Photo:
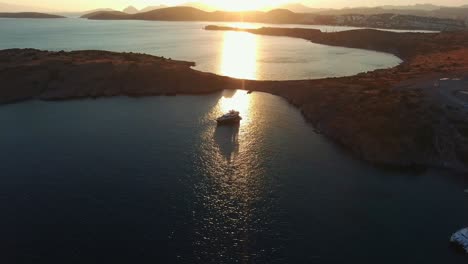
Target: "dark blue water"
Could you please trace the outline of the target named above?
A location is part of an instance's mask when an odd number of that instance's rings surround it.
[[[160,97],[139,99],[121,98],[60,102],[30,102],[0,107],[0,173],[0,262],[5,263],[466,263],[467,259],[449,248],[448,239],[453,232],[468,224],[468,197],[463,191],[467,184],[465,176],[441,171],[406,172],[384,170],[356,160],[313,131],[298,111],[279,98],[267,94],[238,92],[203,96]],[[239,127],[216,127],[215,117],[235,105],[245,118]]]

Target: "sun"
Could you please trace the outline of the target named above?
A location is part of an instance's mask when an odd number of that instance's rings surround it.
[[[206,0],[205,2],[210,5],[219,10],[232,11],[245,11],[260,10],[269,8],[273,7],[290,2],[290,0],[232,0],[228,1],[212,0]]]

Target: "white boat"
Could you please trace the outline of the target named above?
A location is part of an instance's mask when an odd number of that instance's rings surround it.
[[[242,119],[242,117],[240,117],[240,113],[238,111],[232,110],[218,118],[217,119],[217,123],[220,125],[234,124],[238,124]]]
[[[450,242],[459,247],[463,248],[466,253],[468,253],[468,228],[463,228],[465,229],[462,229],[453,234],[450,240]]]

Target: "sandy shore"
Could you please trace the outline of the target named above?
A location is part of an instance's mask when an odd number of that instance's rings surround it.
[[[210,93],[224,89],[242,89],[266,92],[281,96],[299,108],[305,117],[321,132],[365,160],[380,164],[403,166],[417,165],[465,170],[468,166],[468,124],[463,109],[447,101],[439,101],[439,93],[434,92],[436,81],[443,77],[464,78],[468,73],[468,33],[452,33],[430,34],[383,32],[372,30],[361,30],[333,33],[322,33],[312,29],[289,29],[268,28],[247,31],[258,34],[304,38],[316,43],[389,52],[403,59],[404,63],[395,68],[364,73],[350,77],[295,81],[244,81],[196,71],[190,68],[193,63],[177,61],[141,54],[106,52],[102,51],[52,52],[33,50],[0,50],[0,103],[9,103],[32,99],[59,100],[88,97],[114,96],[118,95],[137,96]],[[235,29],[211,27],[216,30],[231,30]]]

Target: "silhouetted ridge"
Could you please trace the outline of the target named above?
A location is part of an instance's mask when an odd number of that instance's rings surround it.
[[[380,14],[372,15],[364,15],[356,13],[345,15],[329,15],[305,13],[295,13],[286,9],[277,9],[266,12],[255,11],[243,12],[226,12],[222,11],[208,12],[191,7],[184,7],[174,7],[157,9],[148,12],[133,14],[127,14],[120,12],[99,12],[82,16],[84,18],[99,20],[143,20],[166,21],[215,21],[238,22],[250,22],[280,24],[297,24],[320,25],[348,26],[378,28],[399,29],[434,30],[435,31],[447,31],[466,30],[467,26],[464,21],[455,19],[424,17],[426,16],[400,15],[395,14],[388,11]]]
[[[66,18],[63,16],[55,15],[43,13],[31,12],[20,12],[16,13],[0,13],[0,17],[3,18],[46,18]]]

